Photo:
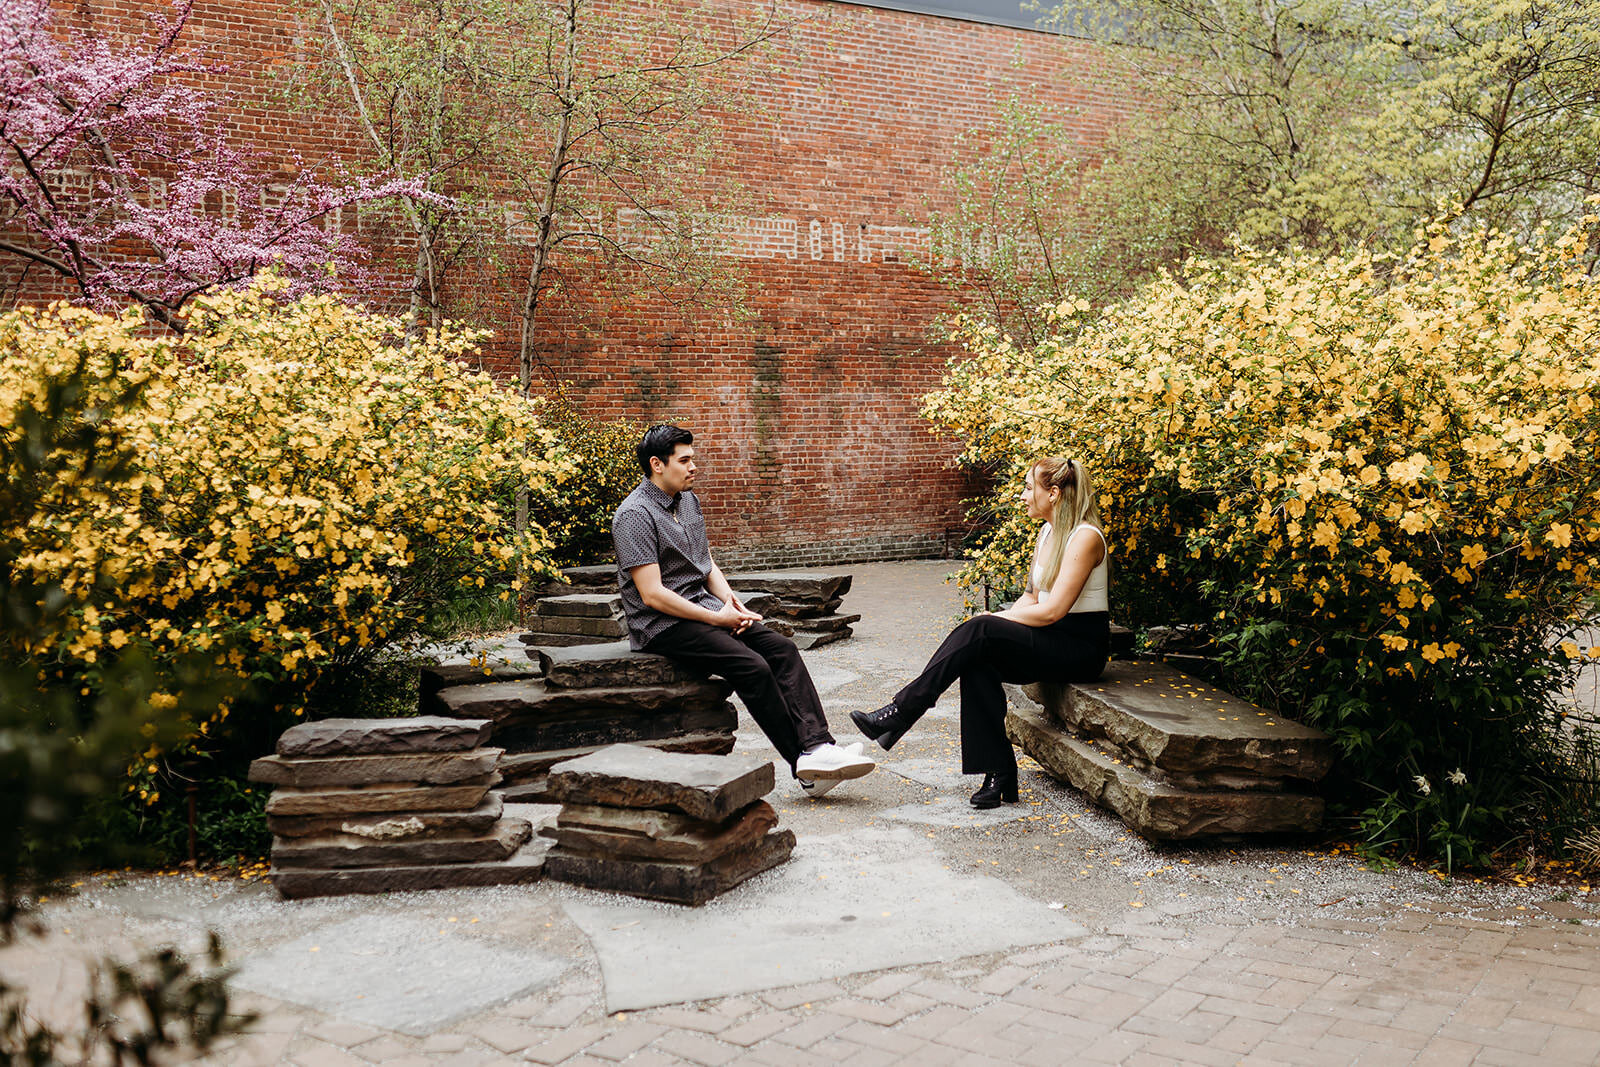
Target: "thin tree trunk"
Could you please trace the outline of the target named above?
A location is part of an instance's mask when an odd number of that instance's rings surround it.
[[[553,233],[553,217],[571,146],[572,115],[575,105],[571,91],[576,58],[577,14],[579,0],[566,0],[566,46],[558,76],[557,96],[562,105],[549,168],[540,206],[537,231],[525,291],[521,320],[518,387],[521,397],[528,398],[531,393],[533,350],[542,277],[548,265]],[[524,487],[517,493],[516,530],[519,535],[527,529],[529,504],[528,493]]]

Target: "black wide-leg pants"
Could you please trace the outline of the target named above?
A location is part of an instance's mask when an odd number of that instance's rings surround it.
[[[833,741],[817,691],[797,647],[790,639],[756,622],[740,633],[692,620],[682,620],[649,641],[642,650],[667,656],[698,672],[719,675],[731,683],[755,721],[793,771],[800,754],[816,745]]]
[[[1034,627],[992,615],[979,615],[959,625],[941,644],[919,676],[896,694],[894,704],[914,717],[927,712],[950,685],[959,679],[963,774],[1015,772],[1015,755],[1005,731],[1006,702],[1002,682],[1092,681],[1103,672],[1109,653],[1109,614],[1105,612],[1070,613],[1050,626]]]

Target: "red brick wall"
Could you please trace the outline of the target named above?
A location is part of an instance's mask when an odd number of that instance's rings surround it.
[[[964,527],[959,501],[974,490],[952,463],[955,444],[932,436],[917,414],[919,397],[936,385],[951,350],[928,341],[928,323],[952,299],[906,260],[927,238],[921,228],[958,134],[992,121],[996,103],[1013,94],[1043,104],[1056,121],[1075,129],[1090,152],[1127,105],[1107,54],[1089,43],[1040,33],[838,3],[796,1],[788,8],[804,20],[779,43],[771,74],[754,82],[760,119],[734,124],[723,158],[758,201],[738,243],[754,318],[730,327],[711,311],[692,315],[638,301],[605,310],[600,330],[582,333],[555,315],[541,341],[541,361],[595,414],[680,423],[694,430],[703,466],[698,485],[720,559],[728,565],[825,563],[940,555]],[[214,45],[242,79],[290,57],[306,33],[287,0],[234,0],[198,6],[195,38]],[[309,160],[350,150],[350,130],[250,107],[236,117],[241,137],[297,146]],[[150,0],[95,1],[61,7],[62,16],[80,25],[111,26]],[[488,324],[498,332],[486,359],[497,374],[514,375],[516,320],[505,304]]]

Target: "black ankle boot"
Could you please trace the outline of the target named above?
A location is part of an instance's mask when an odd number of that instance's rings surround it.
[[[892,702],[871,713],[853,711],[849,715],[861,732],[878,743],[887,752],[921,716],[905,712]]]
[[[989,809],[997,807],[1003,802],[1018,802],[1018,789],[1017,774],[1014,769],[1007,772],[991,772],[986,774],[982,785],[972,796],[970,801],[973,807],[981,809]]]

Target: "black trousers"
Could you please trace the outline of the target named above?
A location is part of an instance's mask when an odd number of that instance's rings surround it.
[[[946,638],[919,676],[894,696],[895,705],[916,717],[926,712],[952,683],[959,679],[963,774],[1015,772],[1015,755],[1005,731],[1006,702],[1002,682],[1092,681],[1103,672],[1109,652],[1109,613],[1101,612],[1068,614],[1051,626],[1033,627],[992,615],[980,615],[962,623]]]
[[[698,672],[719,675],[731,683],[755,721],[793,771],[800,753],[817,745],[833,742],[816,688],[794,642],[757,622],[740,634],[693,620],[682,620],[647,642],[644,651],[667,656]]]

